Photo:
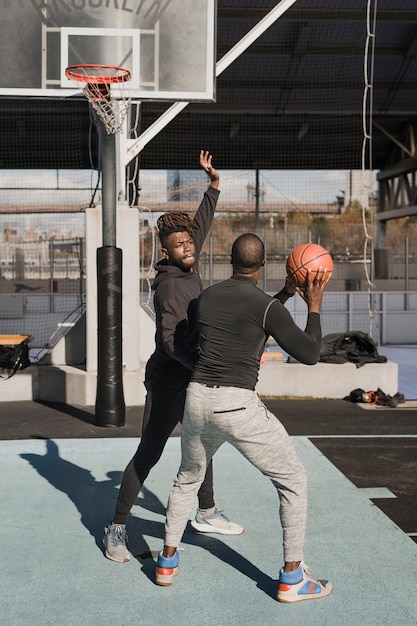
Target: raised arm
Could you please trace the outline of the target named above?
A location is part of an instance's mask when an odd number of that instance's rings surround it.
[[[217,189],[219,185],[220,178],[218,173],[212,165],[212,155],[208,151],[200,150],[200,164],[201,168],[205,170],[209,177],[211,182],[211,186]]]

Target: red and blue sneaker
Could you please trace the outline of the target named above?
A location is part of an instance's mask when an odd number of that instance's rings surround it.
[[[161,550],[158,555],[157,561],[156,572],[156,579],[155,581],[157,585],[166,586],[172,585],[173,579],[180,572],[179,563],[179,555],[177,551],[172,557],[164,557]]]
[[[326,580],[316,580],[311,577],[311,570],[302,562],[296,570],[287,572],[281,569],[279,577],[279,581],[277,595],[277,600],[281,602],[294,602],[317,599],[327,596],[333,591],[333,587],[332,583]]]

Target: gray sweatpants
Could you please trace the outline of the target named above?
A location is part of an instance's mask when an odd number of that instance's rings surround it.
[[[283,426],[274,415],[270,413],[254,391],[232,387],[213,388],[197,383],[190,383],[188,387],[181,436],[182,459],[179,471],[170,491],[165,530],[165,545],[178,547],[195,502],[195,498],[206,471],[207,464],[218,448],[225,442],[229,442],[249,461],[271,480],[278,493],[280,504],[280,517],[283,533],[283,551],[284,561],[302,561],[305,537],[307,513],[307,473],[296,453],[288,434]]]

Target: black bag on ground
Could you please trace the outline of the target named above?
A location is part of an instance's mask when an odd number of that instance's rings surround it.
[[[4,378],[6,379],[10,378],[19,370],[25,369],[30,366],[28,345],[26,341],[24,341],[13,347],[11,347],[0,345],[0,378]]]
[[[319,359],[320,362],[337,363],[354,362],[358,368],[368,363],[383,363],[387,362],[387,358],[379,354],[377,345],[369,335],[361,331],[350,331],[342,334],[338,333],[329,334],[323,337]]]

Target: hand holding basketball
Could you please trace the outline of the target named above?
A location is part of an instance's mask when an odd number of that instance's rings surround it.
[[[303,288],[297,287],[297,291],[307,305],[309,313],[318,313],[320,314],[324,291],[330,279],[331,275],[327,269],[321,269],[315,273],[313,278],[311,270],[307,270],[307,276],[305,285]]]
[[[302,244],[293,249],[289,255],[286,263],[286,267],[288,279],[301,289],[306,287],[308,274],[309,272],[309,280],[313,281],[318,274],[319,270],[327,270],[330,279],[333,268],[333,261],[329,252],[323,247],[317,244],[308,243],[310,244]]]

